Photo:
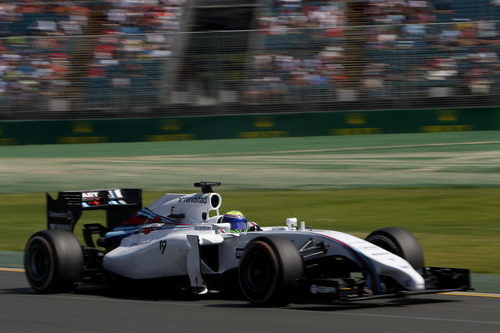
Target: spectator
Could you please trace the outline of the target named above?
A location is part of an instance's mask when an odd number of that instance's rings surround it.
[[[346,82],[342,60],[344,49],[338,45],[344,33],[343,28],[345,24],[345,2],[317,1],[301,1],[287,0],[276,2],[276,8],[259,18],[259,26],[265,47],[261,52],[254,56],[254,75],[250,81],[250,90],[248,95],[260,98],[267,93],[269,97],[281,99],[285,98],[290,99],[301,98],[303,93],[309,98],[314,98],[318,93],[327,91],[336,84],[341,85]],[[273,82],[273,88],[262,82]]]

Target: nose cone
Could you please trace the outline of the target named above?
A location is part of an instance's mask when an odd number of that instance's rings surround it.
[[[409,290],[415,291],[418,290],[424,290],[425,288],[425,281],[423,277],[419,274],[415,274],[411,274],[413,275],[407,279],[404,283],[405,287]]]

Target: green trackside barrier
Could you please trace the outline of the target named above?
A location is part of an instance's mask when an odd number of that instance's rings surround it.
[[[349,135],[391,133],[405,133],[461,131],[500,130],[500,107],[498,108],[476,108],[401,110],[297,113],[256,115],[238,115],[186,117],[78,120],[0,121],[0,145],[55,144],[154,141],[165,141],[205,139],[288,137],[338,135]]]

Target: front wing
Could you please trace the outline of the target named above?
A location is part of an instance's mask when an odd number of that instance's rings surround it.
[[[316,279],[304,280],[298,293],[299,298],[304,298],[309,300],[326,301],[338,301],[343,302],[368,300],[373,299],[402,297],[412,295],[430,294],[457,291],[462,291],[471,290],[470,273],[469,269],[430,267],[426,267],[422,274],[425,280],[425,290],[410,291],[404,289],[396,290],[394,289],[376,293],[366,289],[366,284],[364,279],[348,278],[338,278]]]

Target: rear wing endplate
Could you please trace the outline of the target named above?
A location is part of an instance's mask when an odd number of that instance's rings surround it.
[[[49,193],[46,193],[47,209],[47,225],[48,229],[59,229],[73,231],[76,224],[84,210],[106,210],[106,217],[107,227],[112,228],[121,223],[128,218],[136,214],[142,207],[142,189],[105,189],[103,190],[66,191],[58,192],[57,199],[53,199]]]

